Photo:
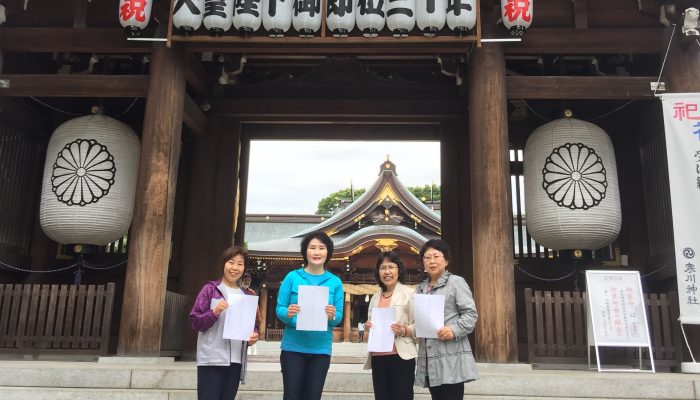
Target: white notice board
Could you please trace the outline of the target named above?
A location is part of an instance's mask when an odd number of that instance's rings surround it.
[[[641,355],[641,347],[648,347],[651,364],[651,372],[654,372],[653,354],[646,315],[646,310],[639,272],[635,271],[614,271],[606,270],[594,271],[588,270],[586,274],[588,306],[589,338],[589,345],[595,345],[599,371],[603,371],[600,365],[598,346],[615,347],[638,347]]]

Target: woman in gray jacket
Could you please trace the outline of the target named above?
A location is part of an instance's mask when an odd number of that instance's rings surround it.
[[[437,331],[437,339],[429,338],[420,338],[418,342],[419,346],[415,381],[417,385],[429,388],[433,400],[442,400],[463,399],[464,383],[476,380],[479,376],[467,334],[473,332],[477,319],[477,311],[470,288],[462,277],[450,273],[447,269],[450,258],[450,249],[443,240],[428,240],[419,252],[425,270],[429,276],[416,289],[416,294],[441,295],[445,297],[444,314],[444,326]]]
[[[220,280],[206,282],[197,297],[189,316],[189,320],[193,329],[198,331],[197,350],[197,388],[198,400],[233,400],[236,396],[240,381],[244,379],[247,360],[247,347],[256,343],[259,337],[260,314],[257,309],[254,330],[247,341],[223,339],[223,333],[227,310],[232,295],[256,295],[252,289],[242,287],[241,282],[245,269],[247,254],[243,249],[237,246],[231,246],[222,253],[219,260],[219,265],[222,269],[222,276]]]

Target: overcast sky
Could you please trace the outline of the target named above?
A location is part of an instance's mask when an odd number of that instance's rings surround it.
[[[377,179],[380,165],[388,155],[395,166],[399,178],[406,186],[429,185],[432,181],[440,185],[440,159],[439,142],[414,141],[410,142],[316,141],[252,141],[251,145],[248,189],[247,214],[312,214],[316,211],[319,200],[331,193],[350,186],[351,178],[355,188],[368,188]]]

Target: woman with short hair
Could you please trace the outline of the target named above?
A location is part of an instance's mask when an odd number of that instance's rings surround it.
[[[381,254],[377,260],[374,271],[374,276],[381,290],[373,295],[368,306],[369,319],[364,323],[368,329],[372,327],[372,310],[377,307],[382,308],[391,307],[395,309],[396,319],[391,328],[395,336],[392,350],[388,352],[369,352],[364,369],[372,369],[372,378],[375,400],[413,400],[414,373],[417,353],[416,344],[413,333],[413,304],[412,297],[414,289],[403,285],[406,272],[403,262],[395,252],[391,251]]]
[[[475,361],[467,335],[474,330],[478,315],[471,291],[464,278],[450,273],[447,269],[450,259],[450,248],[444,241],[437,239],[426,241],[419,254],[428,277],[416,289],[416,294],[442,295],[445,299],[444,308],[444,324],[437,332],[437,339],[429,338],[418,338],[419,345],[416,375],[416,384],[423,387],[428,387],[433,400],[462,400],[464,391],[464,383],[476,380],[478,375]]]
[[[301,242],[301,252],[305,264],[300,268],[289,272],[281,283],[277,298],[276,315],[285,325],[281,346],[280,362],[282,370],[284,391],[283,400],[320,400],[331,358],[333,328],[342,321],[344,298],[344,294],[341,280],[325,268],[332,256],[334,247],[331,239],[323,232],[318,231],[307,234]],[[327,286],[329,291],[329,299],[325,309],[328,320],[327,329],[323,331],[302,331],[296,329],[297,316],[301,309],[298,303],[299,285]]]
[[[223,331],[230,298],[235,295],[256,295],[252,289],[242,287],[241,282],[247,263],[247,252],[238,246],[231,246],[222,252],[219,261],[222,271],[222,277],[218,280],[208,282],[201,288],[189,315],[189,321],[193,329],[198,331],[197,348],[197,388],[198,400],[234,400],[240,383],[244,380],[247,358],[247,347],[256,343],[259,337],[260,314],[258,309],[254,330],[247,341],[223,339]]]

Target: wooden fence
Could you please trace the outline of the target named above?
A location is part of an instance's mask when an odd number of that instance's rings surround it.
[[[0,284],[0,351],[22,353],[62,353],[107,355],[115,287],[114,282],[103,285],[42,285]]]
[[[556,363],[561,364],[575,364],[586,363],[588,355],[587,335],[586,292],[536,291],[525,289],[525,298],[528,346],[528,361],[532,364]],[[655,364],[661,367],[679,367],[682,355],[682,348],[680,327],[676,320],[679,313],[677,294],[673,292],[659,294],[651,293],[644,294]],[[635,355],[636,348],[616,349],[604,349],[605,358],[617,362],[638,360],[638,355]],[[648,359],[648,352],[645,348],[642,354],[643,358]]]

